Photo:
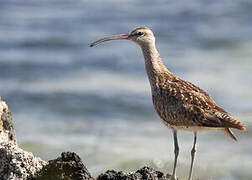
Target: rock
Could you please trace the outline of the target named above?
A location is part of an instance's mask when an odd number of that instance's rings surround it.
[[[164,175],[162,172],[154,170],[153,168],[147,167],[143,167],[142,169],[138,170],[134,173],[125,173],[121,171],[119,172],[117,172],[113,170],[109,170],[106,172],[102,174],[97,177],[97,180],[169,180],[171,176],[169,175]]]
[[[28,177],[33,175],[45,165],[47,164],[47,163],[39,158],[33,156],[33,154],[29,152],[25,151],[20,148],[15,144],[12,142],[2,142],[4,143],[0,143],[0,178],[1,180],[12,179],[25,179]]]
[[[80,158],[76,153],[72,152],[63,152],[60,157],[54,160],[49,161],[49,163],[45,166],[43,168],[33,179],[40,180],[95,180],[91,176],[87,169],[84,165]]]
[[[16,144],[17,143],[15,130],[14,127],[13,123],[12,116],[11,112],[8,111],[8,112],[2,114],[1,118],[2,126],[0,129],[1,133],[5,133],[8,141],[11,141]],[[0,142],[4,141],[3,140],[1,141],[0,139]]]
[[[13,123],[11,112],[8,111],[8,107],[6,103],[5,102],[1,100],[1,96],[0,98],[0,143],[3,142],[11,141],[16,144],[16,136]]]
[[[8,107],[5,102],[0,99],[0,178],[1,180],[12,179],[26,179],[31,176],[32,176],[38,171],[45,165],[47,164],[47,163],[39,158],[33,156],[33,154],[29,152],[25,151],[18,147],[12,117],[11,112],[9,112]]]

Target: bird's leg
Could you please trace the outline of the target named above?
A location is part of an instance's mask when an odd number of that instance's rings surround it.
[[[189,175],[188,180],[191,180],[192,178],[192,174],[194,162],[196,150],[196,146],[197,136],[197,132],[194,132],[194,140],[193,147],[191,151],[191,163]]]
[[[173,129],[174,144],[174,151],[175,155],[174,164],[172,176],[171,180],[176,180],[176,172],[177,160],[179,153],[179,149],[177,137],[177,130]]]

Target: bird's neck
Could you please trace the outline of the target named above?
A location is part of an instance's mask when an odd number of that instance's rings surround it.
[[[145,66],[146,70],[151,86],[155,86],[159,80],[159,79],[164,77],[169,78],[170,75],[172,75],[167,69],[165,65],[163,63],[161,57],[160,59],[160,55],[155,46],[155,43],[151,44],[149,44],[141,46],[142,51],[145,59]]]

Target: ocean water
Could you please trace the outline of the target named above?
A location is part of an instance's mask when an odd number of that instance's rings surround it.
[[[164,126],[156,114],[152,105],[150,89],[144,67],[144,61],[139,46],[127,41],[108,42],[94,48],[88,47],[91,42],[105,36],[126,33],[139,26],[146,26],[152,29],[156,37],[156,43],[164,62],[169,70],[186,80],[190,81],[209,92],[218,104],[247,125],[247,132],[234,131],[240,141],[234,142],[220,132],[215,131],[199,133],[198,148],[194,173],[195,178],[207,180],[250,180],[252,176],[252,132],[252,1],[245,0],[229,1],[187,0],[175,1],[139,1],[129,0],[123,1],[109,0],[105,1],[97,0],[92,1],[82,0],[46,0],[42,1],[24,0],[5,0],[0,2],[0,95],[8,104],[13,114],[19,146],[46,160],[55,158],[63,151],[74,151],[79,154],[91,173],[97,174],[111,168],[126,171],[133,171],[145,165],[150,165],[162,171],[171,173],[173,161],[173,140],[171,131]],[[192,132],[179,132],[180,153],[178,167],[178,176],[182,179],[186,179],[189,170],[190,154],[193,138]]]

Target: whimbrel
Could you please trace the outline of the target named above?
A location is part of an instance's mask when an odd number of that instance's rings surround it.
[[[156,111],[159,116],[167,127],[171,128],[173,132],[174,142],[174,151],[175,155],[173,168],[172,179],[176,179],[176,172],[177,160],[179,153],[179,149],[177,137],[177,130],[183,130],[194,132],[194,137],[193,146],[191,152],[191,161],[188,180],[192,180],[192,174],[196,150],[197,132],[204,130],[220,130],[233,139],[237,140],[230,128],[233,128],[241,130],[245,130],[244,124],[235,119],[227,112],[216,104],[209,94],[200,88],[189,82],[184,80],[173,74],[165,67],[155,46],[155,38],[153,33],[148,27],[138,27],[129,33],[115,36],[107,37],[94,42],[90,45],[91,47],[105,41],[123,39],[132,41],[136,43],[141,47],[145,61],[145,67],[151,87],[153,104]]]

